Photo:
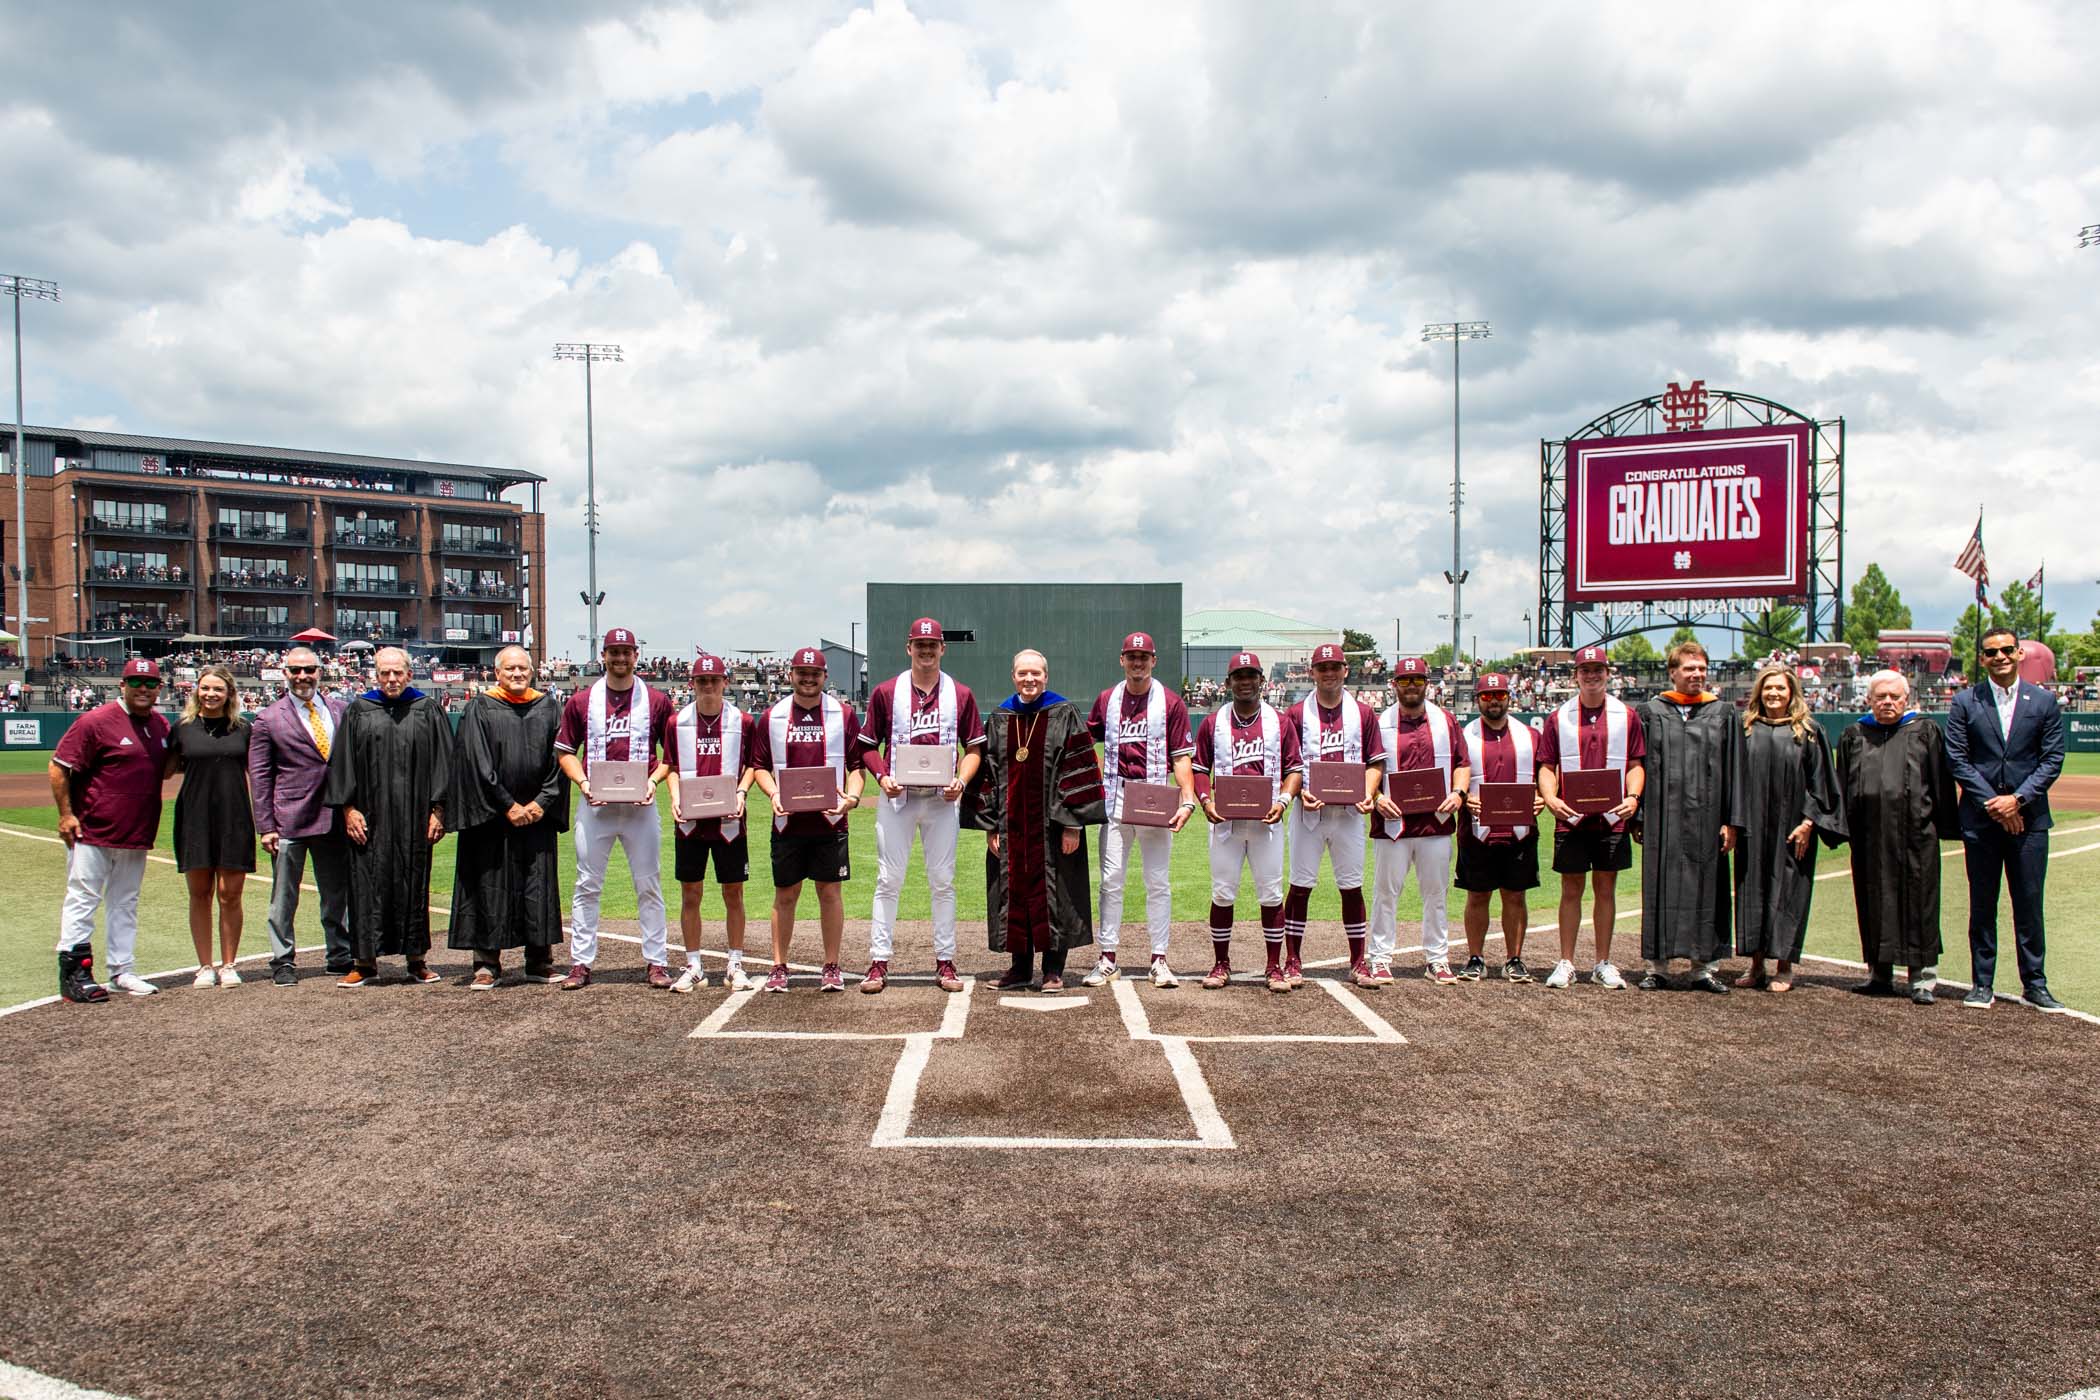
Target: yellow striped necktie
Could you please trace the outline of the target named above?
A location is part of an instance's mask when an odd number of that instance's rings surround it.
[[[326,732],[316,707],[311,700],[305,702],[308,722],[317,748],[324,760],[329,757],[329,744]]]

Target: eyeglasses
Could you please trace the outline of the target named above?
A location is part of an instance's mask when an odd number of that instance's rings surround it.
[[[2018,646],[2008,646],[1994,647],[1986,646],[1981,648],[1981,654],[1985,657],[2012,656],[2017,652]]]
[[[158,678],[138,677],[125,678],[124,685],[129,688],[158,689],[162,683]]]
[[[290,675],[318,674],[318,666],[286,666],[282,668]]]

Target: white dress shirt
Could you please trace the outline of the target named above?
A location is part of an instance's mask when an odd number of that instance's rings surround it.
[[[2018,680],[2009,688],[2001,687],[1992,679],[1989,683],[1992,691],[2001,725],[2001,737],[2008,738],[2018,699]]]

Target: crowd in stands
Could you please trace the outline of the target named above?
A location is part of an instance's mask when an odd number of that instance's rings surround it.
[[[183,632],[187,630],[187,618],[182,614],[170,612],[140,611],[121,609],[116,611],[97,614],[90,619],[90,628],[96,632],[129,631],[148,632],[155,631]]]
[[[257,570],[243,568],[238,570],[220,571],[215,580],[218,586],[250,588],[256,587],[304,590],[310,587],[308,575],[284,569]]]
[[[188,571],[181,565],[140,565],[117,564],[113,565],[91,565],[86,572],[86,578],[92,582],[159,582],[183,584],[190,582]]]

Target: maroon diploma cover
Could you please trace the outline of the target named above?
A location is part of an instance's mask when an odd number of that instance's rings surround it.
[[[1307,763],[1305,789],[1315,799],[1326,804],[1353,806],[1364,799],[1366,764],[1355,762],[1330,760]]]
[[[1389,772],[1386,778],[1386,795],[1403,814],[1415,815],[1434,812],[1451,792],[1451,785],[1440,768],[1406,769]]]
[[[835,773],[830,767],[791,767],[782,770],[779,775],[780,811],[785,813],[828,812],[839,804],[839,796]]]
[[[1561,795],[1564,801],[1578,813],[1584,816],[1608,812],[1623,800],[1623,775],[1618,769],[1577,770],[1563,769],[1560,775]]]
[[[1213,803],[1218,815],[1228,820],[1265,819],[1272,806],[1271,781],[1267,776],[1242,776],[1220,775],[1212,778]]]
[[[1125,780],[1121,792],[1120,821],[1134,825],[1169,828],[1180,806],[1181,798],[1180,788],[1172,784]]]
[[[615,761],[601,760],[591,766],[587,772],[591,797],[602,803],[637,804],[643,802],[650,792],[649,764],[636,760]]]
[[[737,804],[737,778],[711,774],[707,776],[681,777],[679,783],[679,800],[676,814],[680,820],[696,820],[729,816],[735,812]]]
[[[1484,782],[1479,787],[1480,809],[1479,819],[1482,826],[1501,828],[1532,825],[1535,820],[1533,801],[1535,790],[1532,784],[1517,782]]]

